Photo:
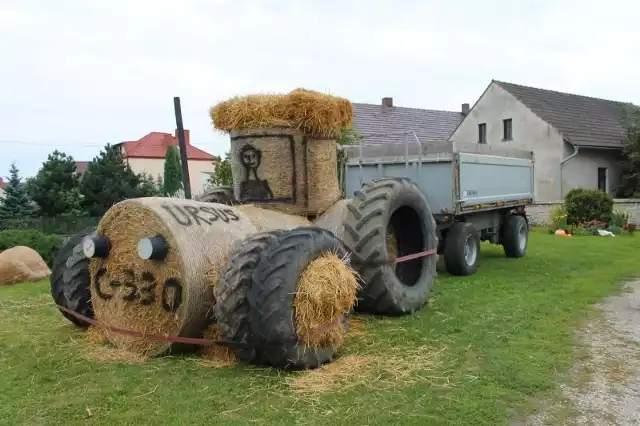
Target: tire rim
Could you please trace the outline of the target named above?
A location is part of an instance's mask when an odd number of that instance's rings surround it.
[[[468,235],[465,241],[464,248],[464,254],[465,260],[468,266],[471,266],[475,264],[477,257],[477,246],[475,243],[475,239],[473,235]]]
[[[521,251],[524,251],[526,247],[527,241],[527,232],[526,225],[525,227],[524,225],[520,227],[519,232],[519,247]]]

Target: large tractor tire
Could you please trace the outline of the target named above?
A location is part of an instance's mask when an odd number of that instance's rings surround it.
[[[395,264],[395,258],[431,250],[436,250],[438,246],[436,224],[426,198],[414,182],[405,178],[382,178],[364,184],[348,206],[348,211],[344,221],[344,242],[355,255],[354,266],[364,281],[364,286],[358,297],[357,311],[374,314],[399,315],[410,313],[420,309],[426,304],[437,273],[436,268],[438,257],[436,253],[415,259]]]
[[[285,231],[279,234],[276,241],[262,254],[261,259],[253,275],[253,283],[248,292],[248,301],[250,305],[251,319],[252,339],[262,353],[261,357],[267,364],[284,369],[309,369],[318,367],[332,360],[335,350],[331,347],[312,348],[300,341],[294,321],[293,305],[299,279],[304,270],[312,261],[329,251],[344,259],[348,254],[348,250],[340,240],[329,231],[315,227],[306,227]],[[339,325],[346,330],[347,322],[344,318]]]
[[[448,272],[454,275],[463,276],[473,275],[477,270],[477,262],[480,250],[480,241],[478,233],[476,229],[471,223],[461,222],[455,222],[446,233],[444,245],[444,256],[445,266]]]
[[[255,269],[260,259],[260,255],[275,241],[279,231],[273,231],[254,234],[245,239],[234,244],[229,253],[227,261],[220,270],[220,283],[213,291],[215,303],[213,310],[214,317],[218,327],[221,339],[239,344],[229,347],[240,362],[259,364],[258,353],[255,349],[247,347],[251,342],[251,328],[247,295],[248,290],[252,285],[252,277]]]
[[[523,257],[527,251],[528,245],[528,241],[529,229],[527,221],[522,215],[509,215],[506,219],[502,227],[502,243],[505,255],[508,257],[515,258]]]
[[[89,260],[84,254],[82,248],[82,241],[85,236],[94,234],[96,229],[92,228],[72,236],[62,247],[54,260],[51,278],[51,294],[56,304],[93,320],[94,314],[91,300],[90,285]],[[63,316],[79,327],[88,327],[90,324],[66,312],[60,310]]]
[[[210,202],[228,205],[241,204],[235,200],[233,187],[229,186],[220,186],[208,190],[200,197],[200,201],[205,202]]]

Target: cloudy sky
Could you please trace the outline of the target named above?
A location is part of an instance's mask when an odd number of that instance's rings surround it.
[[[640,1],[545,0],[438,0],[339,0],[181,0],[0,0],[0,176],[7,176],[10,163],[15,161],[25,176],[33,175],[50,152],[57,148],[73,155],[76,160],[91,160],[105,143],[137,139],[152,131],[174,132],[173,96],[181,96],[185,127],[191,130],[193,144],[219,156],[229,148],[228,138],[213,131],[208,114],[209,106],[234,95],[261,92],[284,92],[299,87],[329,92],[357,102],[379,103],[383,96],[393,96],[395,105],[434,109],[459,110],[461,103],[475,102],[492,78],[528,85],[624,101],[640,103],[640,30],[637,25]]]

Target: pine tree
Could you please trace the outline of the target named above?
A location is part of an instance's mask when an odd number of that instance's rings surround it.
[[[225,159],[221,161],[220,157],[217,157],[218,163],[215,168],[214,172],[209,182],[214,186],[229,186],[233,184],[233,179],[232,174],[230,154],[228,151],[225,155]]]
[[[35,211],[35,208],[28,195],[26,186],[22,181],[19,175],[19,170],[14,162],[13,164],[12,162],[10,170],[10,178],[7,185],[4,189],[4,198],[0,200],[0,218],[20,218],[33,215]]]
[[[34,178],[29,181],[27,186],[29,194],[33,200],[39,207],[40,215],[52,217],[60,215],[71,214],[77,215],[81,199],[79,189],[79,175],[74,158],[56,150],[50,154]]]
[[[80,183],[80,188],[83,198],[82,202],[84,207],[91,216],[101,216],[114,204],[123,200],[143,196],[140,187],[140,178],[123,159],[118,148],[107,144],[97,157],[90,163]]]
[[[183,189],[182,178],[182,172],[179,152],[176,145],[168,145],[165,157],[164,170],[164,181],[163,194],[166,196],[170,196],[176,194],[179,190]]]

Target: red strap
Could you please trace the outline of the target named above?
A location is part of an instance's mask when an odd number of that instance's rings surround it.
[[[396,264],[407,261],[427,256],[437,253],[437,249],[431,249],[433,250],[429,250],[404,256],[397,258],[396,257],[395,264]]]

